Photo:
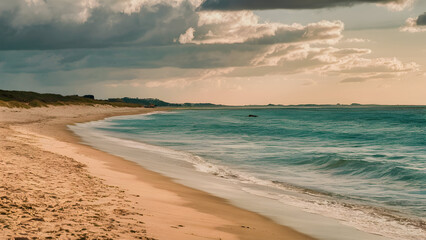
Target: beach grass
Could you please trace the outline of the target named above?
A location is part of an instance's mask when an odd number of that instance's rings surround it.
[[[107,105],[115,107],[143,107],[143,105],[134,103],[116,102],[112,102],[104,100],[100,100],[74,95],[69,96],[65,96],[57,94],[43,94],[34,92],[22,91],[12,91],[0,90],[0,107],[17,108],[22,108],[45,107],[52,106],[75,105],[84,105],[88,106],[103,105]]]

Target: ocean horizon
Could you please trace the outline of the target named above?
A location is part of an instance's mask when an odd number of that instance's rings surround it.
[[[278,222],[320,239],[419,239],[425,234],[426,200],[426,107],[388,106],[371,106],[367,107],[289,107],[283,108],[176,110],[132,116],[113,117],[101,121],[78,124],[69,127],[87,144],[135,162],[149,169],[170,177],[176,181],[226,199],[236,205],[269,217]]]

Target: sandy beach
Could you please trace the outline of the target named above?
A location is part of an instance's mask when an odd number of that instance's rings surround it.
[[[134,163],[81,144],[79,139],[66,129],[68,124],[97,120],[112,116],[147,113],[161,109],[119,108],[107,106],[62,106],[45,108],[18,109],[0,108],[0,196],[0,238],[5,239],[198,239],[313,239],[308,236],[276,223],[269,219],[258,214],[235,207],[224,200],[176,183],[171,179],[154,172],[149,171]]]

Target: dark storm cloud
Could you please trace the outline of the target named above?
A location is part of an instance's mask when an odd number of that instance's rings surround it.
[[[426,12],[424,13],[417,18],[416,24],[419,26],[426,26]]]
[[[44,51],[28,51],[24,50],[16,51],[0,51],[0,72],[13,74],[24,73],[32,73],[36,74],[48,72],[63,71],[71,71],[81,69],[108,68],[123,69],[129,69],[136,68],[140,69],[169,67],[182,68],[193,68],[197,69],[206,68],[217,68],[233,66],[245,66],[249,64],[251,60],[264,49],[264,46],[237,44],[232,45],[208,45],[201,47],[194,45],[178,45],[155,47],[139,47],[117,48],[89,49],[72,49]]]
[[[355,4],[364,3],[380,3],[384,4],[389,3],[402,3],[406,0],[205,0],[198,9],[203,10],[255,10],[278,9],[311,9],[328,8],[342,6],[350,6]]]
[[[49,21],[27,24],[16,26],[16,10],[7,11],[0,14],[0,50],[36,50],[59,49],[82,48],[98,48],[137,45],[142,46],[169,45],[174,43],[174,39],[187,29],[188,26],[197,24],[198,17],[194,10],[194,6],[187,2],[183,2],[178,8],[164,4],[157,5],[152,8],[144,8],[139,11],[131,14],[127,14],[122,12],[115,12],[108,8],[104,7],[94,8],[91,12],[90,16],[85,22],[59,21]]]

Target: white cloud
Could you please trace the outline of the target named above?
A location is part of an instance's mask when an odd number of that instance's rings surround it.
[[[369,39],[359,38],[347,38],[349,39],[345,39],[344,42],[351,43],[363,43],[370,42],[370,40]]]
[[[195,32],[194,28],[190,27],[192,28],[188,28],[186,32],[184,33],[186,34],[181,34],[178,41],[182,44],[191,43],[194,38],[194,32]]]
[[[20,27],[58,22],[71,23],[84,23],[91,17],[94,10],[99,9],[106,9],[112,12],[119,13],[124,13],[129,15],[133,13],[137,13],[144,9],[152,11],[156,11],[156,6],[161,5],[167,5],[173,7],[179,7],[181,4],[186,3],[192,4],[195,8],[200,5],[202,0],[56,0],[52,1],[38,0],[2,0],[0,3],[0,15],[11,14],[13,18],[12,22],[14,27]]]
[[[402,11],[413,6],[413,3],[416,1],[414,0],[396,0],[398,1],[394,1],[387,3],[382,3],[376,4],[380,6],[384,6],[387,8],[391,11],[398,12],[398,11]]]
[[[416,18],[408,18],[406,21],[405,26],[404,26],[399,29],[404,32],[415,33],[422,32],[426,32],[426,25],[418,25],[417,23],[418,17]]]
[[[322,42],[334,43],[340,40],[344,25],[341,21],[322,21],[304,26],[300,24],[294,24],[290,25],[278,23],[261,23],[258,16],[251,11],[226,12],[212,11],[198,13],[199,17],[198,25],[191,27],[184,33],[180,37],[180,43],[185,44],[191,43],[196,44],[229,44],[242,43],[271,44],[293,42]]]
[[[225,44],[242,43],[253,38],[261,38],[261,37],[274,35],[280,24],[259,24],[259,17],[250,11],[242,11],[229,13],[227,12],[216,12],[199,12],[199,17],[198,26],[196,26],[197,35],[192,37],[191,41],[184,43],[207,44]],[[194,29],[192,26],[190,29]],[[180,35],[184,36],[185,34]]]
[[[194,1],[184,0],[169,1],[161,0],[152,1],[128,0],[123,1],[113,0],[66,0],[44,1],[7,0],[0,2],[0,50],[45,49],[86,48],[99,48],[134,45],[144,46],[149,45],[172,45],[174,39],[178,38],[180,34],[198,21],[198,17],[195,11],[196,6],[192,5]]]
[[[18,28],[27,26],[51,23],[56,21],[67,23],[84,23],[91,16],[91,12],[96,8],[101,6],[99,0],[57,0],[53,1],[33,0],[15,0],[13,1],[8,0],[0,2],[0,17],[3,15],[12,15],[11,23],[13,27]]]
[[[338,48],[330,46],[326,47],[322,46],[314,47],[309,44],[279,44],[270,47],[268,51],[258,56],[252,63],[252,67],[243,67],[237,68],[225,76],[232,77],[264,76],[297,74],[315,74],[318,76],[336,76],[345,80],[342,82],[360,82],[372,79],[386,79],[397,78],[406,74],[416,72],[420,72],[420,66],[414,62],[403,62],[396,58],[367,58],[371,51],[370,49],[354,48]]]

